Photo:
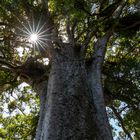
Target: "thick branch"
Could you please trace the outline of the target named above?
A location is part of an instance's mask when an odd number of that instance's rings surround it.
[[[95,69],[95,68],[99,70],[100,69],[101,69],[104,59],[105,55],[106,49],[107,44],[112,32],[111,28],[110,30],[108,30],[104,36],[98,39],[96,43],[95,42],[94,50],[93,59],[93,63],[94,67],[93,65],[94,69]]]
[[[19,73],[22,79],[33,86],[35,83],[39,83],[46,80],[48,78],[48,74],[47,76],[48,73],[46,73],[48,69],[49,65],[48,67],[37,61],[37,59],[32,57],[29,57],[26,62],[22,65],[20,66]]]
[[[104,138],[106,140],[112,140],[112,136],[111,131],[107,117],[106,111],[105,108],[105,104],[103,92],[101,78],[101,70],[104,59],[105,52],[106,50],[106,46],[109,39],[111,35],[112,30],[109,30],[104,36],[99,38],[95,44],[94,49],[94,53],[93,58],[92,65],[93,66],[89,67],[88,76],[89,84],[90,88],[91,86],[92,96],[96,110],[96,112],[95,117],[96,115],[97,128],[98,128],[100,132],[101,138]]]
[[[120,4],[124,1],[122,0],[117,0],[116,2],[110,5],[106,8],[104,9],[99,9],[103,11],[100,11],[100,15],[99,13],[100,17],[108,18],[111,17],[118,7],[120,5],[122,5]]]
[[[121,4],[119,8],[116,12],[115,15],[115,19],[118,20],[119,19],[122,12],[127,3],[128,0],[127,1]]]

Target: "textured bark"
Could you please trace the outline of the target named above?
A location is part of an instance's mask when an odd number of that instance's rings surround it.
[[[86,75],[84,68],[79,61],[67,61],[65,62],[58,62],[54,64],[53,64],[49,79],[48,87],[47,100],[46,104],[47,108],[46,110],[40,110],[45,112],[45,117],[44,117],[42,129],[38,131],[41,134],[36,134],[39,136],[36,136],[36,140],[69,140],[67,139],[76,140],[92,140],[96,139],[96,129],[95,124],[93,118],[94,109],[90,100],[89,94],[89,90],[86,83]]]
[[[91,83],[91,87],[94,103],[96,109],[95,116],[95,118],[96,126],[98,130],[97,133],[98,131],[98,140],[112,140],[111,128],[110,128],[107,116],[105,104],[103,93],[102,85],[101,83],[101,79],[99,71],[96,71],[96,68],[90,75],[89,73],[91,81],[90,85]]]
[[[43,83],[39,85],[36,85],[39,93],[40,93],[41,107],[40,113],[40,117],[36,136],[36,140],[111,140],[112,138],[109,128],[109,125],[107,119],[103,97],[101,84],[98,76],[97,69],[94,70],[92,74],[87,76],[87,71],[85,68],[85,63],[81,58],[80,60],[80,55],[76,54],[70,47],[65,47],[66,50],[62,50],[61,53],[56,53],[56,55],[52,62],[51,72],[50,73],[48,83]],[[91,89],[91,84],[93,86]],[[47,86],[47,91],[45,90]],[[106,126],[99,126],[104,125]],[[90,95],[93,94],[93,96]]]
[[[40,108],[39,119],[37,128],[36,133],[36,138],[34,139],[39,140],[40,139],[43,128],[44,119],[47,108],[46,104],[47,96],[47,85],[48,81],[43,81],[43,82],[37,85],[35,85],[35,88],[37,89],[35,89],[39,95],[40,99]]]
[[[105,101],[104,99],[102,83],[101,78],[102,80],[101,74],[102,66],[104,59],[104,57],[106,49],[106,45],[108,40],[110,36],[110,31],[106,33],[106,35],[101,38],[99,38],[94,47],[95,51],[94,55],[94,59],[91,66],[88,70],[88,76],[89,84],[91,87],[93,98],[94,103],[96,110],[95,116],[95,120],[98,131],[98,140],[111,140],[113,139],[110,126],[109,125],[108,119],[106,111]]]

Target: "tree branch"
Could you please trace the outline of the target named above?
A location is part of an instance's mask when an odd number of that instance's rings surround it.
[[[127,1],[121,4],[119,9],[120,10],[116,11],[115,15],[115,19],[118,20],[122,12],[128,1],[128,0]]]
[[[67,19],[66,25],[66,29],[68,36],[69,41],[73,44],[74,44],[74,34],[73,36],[70,28],[70,24],[69,17]]]
[[[3,82],[4,83],[0,83],[0,86],[3,86],[9,84],[10,85],[14,84],[17,80],[17,76],[15,76],[12,80]]]
[[[112,135],[109,124],[107,118],[107,116],[105,108],[105,104],[103,92],[101,77],[101,70],[104,59],[105,52],[106,50],[106,46],[109,39],[111,35],[112,31],[113,30],[108,30],[104,36],[100,37],[99,38],[95,44],[94,49],[93,59],[92,64],[88,69],[88,79],[89,85],[91,89],[92,95],[92,99],[94,103],[95,109],[96,107],[96,111],[95,115],[96,117],[95,119],[97,123],[97,127],[102,134],[102,138],[103,137],[106,139],[112,139]],[[110,137],[106,137],[106,133],[108,136]]]
[[[14,65],[10,64],[10,62],[5,61],[7,60],[0,59],[0,64],[5,66],[11,69],[11,70],[15,70],[16,67]]]
[[[0,71],[2,71],[11,72],[12,70],[10,68],[4,67],[0,65]]]
[[[47,12],[48,12],[48,0],[42,0],[42,2],[45,7]]]
[[[74,33],[75,33],[75,29],[78,23],[78,19],[74,19],[74,22],[71,28],[71,31],[74,38],[75,38]]]
[[[99,38],[95,44],[94,47],[93,62],[94,66],[95,64],[94,68],[98,69],[100,71],[101,68],[104,60],[106,49],[107,43],[112,33],[112,29],[109,29],[104,36]]]
[[[120,114],[118,112],[114,106],[110,106],[110,107],[114,113],[120,123],[123,130],[131,140],[133,140],[132,136],[131,135],[126,128],[122,118]]]
[[[0,26],[7,26],[8,24],[4,22],[0,22]]]
[[[92,29],[90,29],[92,30],[87,33],[85,41],[83,46],[82,53],[85,53],[86,50],[88,45],[89,45],[90,42],[93,36],[96,35],[96,34],[98,30],[96,27],[96,29],[94,28]]]
[[[104,9],[102,9],[104,10],[100,9],[100,14],[99,12],[100,17],[104,17],[104,19],[112,17],[113,13],[116,11],[119,6],[119,4],[120,6],[123,1],[124,0],[122,0],[115,0],[117,1],[112,4],[108,6]],[[102,10],[102,11],[101,12],[101,10]]]
[[[138,25],[140,25],[140,21],[138,21],[132,24],[133,25],[128,26],[125,28],[123,28],[123,30],[127,30],[132,28]]]
[[[25,11],[27,16],[30,18],[31,10],[32,12],[32,7],[27,0],[21,0],[21,1],[23,5],[23,7]]]
[[[3,58],[5,58],[5,54],[2,48],[0,48],[0,59]]]

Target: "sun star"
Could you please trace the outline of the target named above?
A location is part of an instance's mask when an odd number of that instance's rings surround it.
[[[31,34],[29,39],[32,43],[36,43],[38,39],[38,35],[36,33],[32,33],[34,34]]]
[[[42,21],[42,17],[40,17],[40,18],[37,23],[37,20],[35,24],[34,20],[30,22],[27,19],[27,24],[25,21],[25,25],[22,21],[20,21],[22,28],[17,27],[19,31],[20,30],[23,33],[19,35],[22,37],[23,36],[26,40],[29,43],[27,43],[29,46],[30,47],[34,50],[37,51],[38,49],[39,53],[41,49],[46,50],[45,48],[48,47],[49,42],[52,42],[53,41],[51,36],[53,35],[50,33],[49,32],[50,29],[51,31],[52,27],[47,27],[46,29],[46,22],[44,23],[40,21]]]

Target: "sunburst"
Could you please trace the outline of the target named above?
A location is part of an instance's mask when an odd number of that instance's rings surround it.
[[[49,47],[48,44],[53,41],[55,41],[51,39],[52,37],[52,33],[49,32],[54,28],[52,27],[48,27],[46,21],[44,24],[41,20],[41,16],[38,22],[35,22],[34,20],[31,22],[28,21],[25,23],[19,20],[20,24],[21,22],[22,28],[16,27],[22,32],[22,36],[27,40],[25,41],[29,42],[29,46],[35,51],[46,50],[46,47]]]
[[[38,35],[36,33],[32,33],[30,36],[29,41],[35,43],[36,43],[38,39]]]

